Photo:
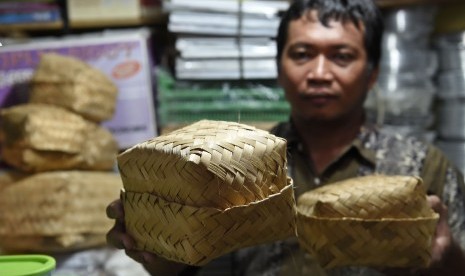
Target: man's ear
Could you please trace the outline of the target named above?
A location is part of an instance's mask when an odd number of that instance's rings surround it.
[[[282,87],[282,83],[283,85],[281,75],[278,70],[277,80],[277,84],[281,87]]]
[[[368,82],[368,91],[370,91],[372,89],[376,82],[379,74],[379,66],[377,66],[368,74],[371,74],[367,77],[369,77]]]
[[[280,66],[281,66],[280,62],[278,62],[277,65],[277,84],[282,87],[281,72]]]

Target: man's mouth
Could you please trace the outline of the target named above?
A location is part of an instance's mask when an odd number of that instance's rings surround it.
[[[334,100],[337,97],[333,94],[328,92],[309,92],[307,93],[303,93],[301,94],[301,98],[307,102],[318,106],[325,105]]]

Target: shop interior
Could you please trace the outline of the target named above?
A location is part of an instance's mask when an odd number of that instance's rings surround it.
[[[9,116],[16,116],[8,126],[9,133],[15,133],[28,116],[40,118],[30,134],[50,129],[63,130],[57,148],[42,134],[42,147],[74,154],[78,148],[85,147],[88,151],[79,153],[79,161],[32,153],[28,164],[14,158],[19,148],[9,150],[2,147],[0,183],[0,211],[21,219],[12,219],[0,214],[0,255],[42,254],[52,256],[56,261],[54,275],[148,275],[141,265],[128,258],[123,251],[107,247],[104,234],[114,223],[105,216],[105,206],[120,195],[119,182],[106,175],[116,170],[113,157],[138,143],[204,119],[239,122],[267,130],[278,122],[288,120],[290,108],[277,81],[275,38],[280,15],[290,4],[287,0],[212,1],[170,0],[44,0],[32,1],[0,1],[0,109],[7,109],[33,102],[54,106],[59,100],[51,88],[41,86],[40,78],[54,80],[55,75],[66,80],[59,84],[78,93],[82,99],[71,98],[72,103],[89,102],[100,105],[98,114],[86,113],[84,106],[79,117],[53,110],[46,114],[38,106],[12,112]],[[465,173],[465,16],[465,4],[459,0],[374,0],[383,12],[385,27],[379,77],[365,104],[367,119],[388,129],[419,137],[436,145]],[[229,275],[224,270],[225,263],[219,259],[212,263],[211,275]],[[17,181],[23,181],[23,192],[9,191],[7,201],[1,194]],[[49,65],[38,66],[41,56],[52,54],[74,58],[68,60],[50,55]],[[90,86],[105,91],[102,97],[84,93]],[[102,173],[100,175],[72,175],[75,169]],[[49,172],[58,168],[70,175],[35,175]],[[45,212],[57,220],[40,221],[36,218]],[[67,189],[61,183],[73,182],[80,189]],[[9,204],[18,204],[18,211],[1,209]],[[47,88],[49,93],[42,97],[32,92]],[[95,205],[82,207],[88,198],[94,198]],[[2,228],[2,218],[13,220],[6,228]],[[19,206],[35,206],[22,212]],[[36,178],[29,182],[23,179],[32,175]],[[6,137],[0,136],[0,143],[4,143]],[[60,182],[51,177],[66,178]]]

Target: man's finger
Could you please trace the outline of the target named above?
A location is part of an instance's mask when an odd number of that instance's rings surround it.
[[[438,196],[434,195],[428,195],[427,200],[430,206],[433,210],[440,209],[441,207],[440,205],[442,204],[440,198]]]
[[[115,222],[115,225],[110,229],[106,235],[107,244],[111,245],[119,249],[125,249],[130,250],[134,249],[135,245],[135,244],[132,238],[124,232],[124,225],[118,222]]]
[[[131,258],[136,261],[143,264],[147,263],[147,260],[145,260],[144,255],[143,256],[142,251],[134,250],[125,250],[126,254]]]
[[[108,218],[112,219],[123,220],[124,218],[124,211],[122,203],[120,199],[117,199],[109,204],[106,209],[106,214]]]

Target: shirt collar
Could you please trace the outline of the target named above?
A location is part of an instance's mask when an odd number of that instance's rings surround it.
[[[374,167],[376,163],[376,153],[374,148],[378,131],[378,128],[375,124],[365,123],[361,128],[358,136],[355,138],[346,154],[348,154],[354,150],[358,153],[361,158],[368,162]],[[302,146],[294,124],[291,119],[282,127],[282,137],[286,139],[289,149],[296,148],[299,150]]]
[[[354,140],[351,147],[356,149],[362,158],[369,162],[374,167],[376,163],[376,156],[375,147],[378,130],[378,128],[376,125],[365,123],[361,128],[358,136]]]

